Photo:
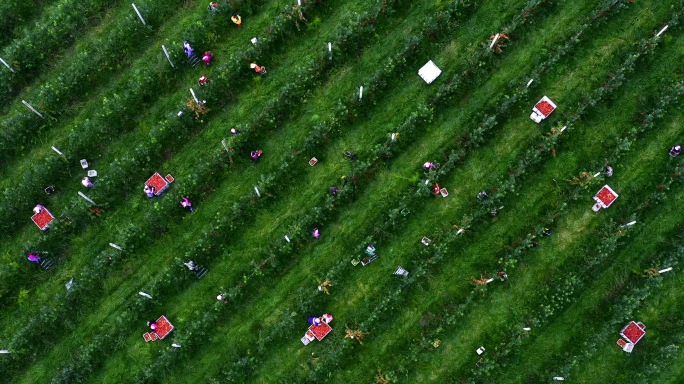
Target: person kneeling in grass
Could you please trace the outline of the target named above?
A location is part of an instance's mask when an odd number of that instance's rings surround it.
[[[195,210],[192,206],[192,204],[187,197],[183,197],[180,202],[180,205],[185,208],[187,208],[192,212],[196,211]]]

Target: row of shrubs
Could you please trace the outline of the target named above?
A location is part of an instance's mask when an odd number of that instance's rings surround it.
[[[216,165],[220,162],[225,160],[220,156],[218,156],[218,152],[211,160],[207,166],[202,167],[204,171],[208,172],[212,167]],[[198,249],[206,250],[207,246],[201,243],[197,244]],[[135,231],[135,228],[128,228],[127,231]],[[128,245],[124,245],[128,251],[129,247]],[[188,184],[193,184],[192,179]],[[125,240],[121,244],[127,244]],[[200,177],[195,178],[198,179],[202,179],[201,175]],[[162,211],[164,210],[163,207],[160,207]],[[262,40],[262,47],[264,44]],[[173,277],[173,274],[170,276],[169,277]],[[142,236],[143,239],[146,236]],[[155,292],[152,289],[151,292]],[[125,314],[123,318],[126,318]],[[200,170],[200,175],[202,172]],[[87,286],[89,284],[85,284]]]
[[[90,221],[90,213],[84,210],[78,199],[72,199],[72,206],[65,210],[65,214],[71,219],[72,224],[59,223],[51,231],[50,236],[45,236],[37,241],[33,241],[26,245],[25,249],[44,249],[57,250],[57,254],[68,245],[58,240],[76,232]],[[117,238],[121,245],[125,246],[127,251],[135,251],[137,246],[144,247],[146,238],[150,238],[150,234],[146,232],[142,233],[141,228],[157,228],[153,225],[147,225],[139,226],[131,225],[123,228],[119,228],[120,234]],[[80,283],[75,286],[74,293],[89,287],[97,290],[103,276],[107,271],[101,260],[105,258],[96,258],[96,262],[85,269],[78,279]],[[35,346],[36,339],[23,337],[14,339],[16,345],[12,348],[17,350],[16,356],[35,354],[37,350],[31,351],[27,348],[22,347]],[[84,295],[68,294],[63,314],[76,310],[76,306],[84,304]],[[169,203],[165,214],[155,210],[145,215],[145,222],[149,224],[157,222],[162,218],[169,219],[168,212],[174,212]],[[166,133],[171,136],[177,136],[186,125],[176,119],[169,118],[169,125],[173,125],[175,131]],[[140,161],[150,161],[148,156],[150,149],[143,149],[146,145],[142,144],[137,148]],[[107,247],[105,243],[92,244],[93,249],[86,249],[85,253],[98,254],[100,250]],[[271,30],[288,29],[289,25],[280,21],[275,21],[271,26]],[[20,276],[3,274],[3,279],[11,280]],[[50,324],[43,324],[41,328],[54,329]],[[101,182],[106,187],[107,181],[103,175]],[[108,250],[103,252],[105,257],[112,256]],[[126,181],[130,176],[119,175]],[[56,329],[60,328],[59,323],[55,323]],[[172,201],[167,199],[160,202],[163,203]],[[25,328],[26,332],[31,332],[29,328]],[[38,316],[36,322],[42,319]],[[66,321],[60,317],[59,321]]]
[[[551,225],[567,207],[567,203],[561,203],[555,209],[548,213],[546,221],[535,226],[534,230],[517,242],[517,246],[504,258],[500,260],[500,270],[511,270],[531,247],[534,237],[541,232],[541,228]],[[670,89],[671,93],[667,93],[660,95],[661,102],[656,106],[653,112],[647,115],[650,122],[653,115],[662,116],[665,109],[678,99],[681,92],[681,84]],[[472,304],[474,298],[479,297],[479,293],[475,289],[462,304],[452,307],[443,318],[444,323],[455,323],[458,317],[463,316],[466,308]],[[540,163],[542,159],[535,155],[528,155],[522,163],[525,167],[521,168],[517,165],[511,170],[511,174],[516,178],[529,170],[529,166]],[[557,283],[559,287],[568,287],[575,286],[584,281],[578,280],[577,276],[587,276],[586,271],[575,273],[568,273],[567,280]],[[551,305],[555,308],[568,302],[568,290],[558,289],[556,294],[552,294],[548,297],[564,297],[560,300],[551,300]],[[601,240],[598,244],[591,245],[592,251],[588,251],[582,254],[592,254],[604,260],[609,251],[595,251],[594,247],[603,247],[614,243]],[[624,156],[624,147],[616,146],[610,156],[611,163],[616,162],[619,157]],[[566,194],[577,198],[585,195],[586,189],[582,186],[578,186]],[[578,114],[587,112],[586,108],[579,108],[569,119],[575,118]],[[608,87],[613,92],[622,82],[624,78]],[[558,129],[554,129],[543,141],[551,137],[557,136]],[[553,314],[553,309],[549,312],[550,308],[542,307],[542,312],[548,315]],[[477,375],[489,374],[488,370],[477,369]],[[598,261],[595,260],[586,264],[587,268],[594,267]],[[544,144],[546,154],[551,153],[553,146],[549,147]],[[609,232],[613,231],[616,226],[614,223],[609,225]],[[514,332],[521,333],[520,328],[515,324]],[[513,342],[518,339],[514,337],[506,338]],[[506,188],[500,187],[496,190],[505,192]],[[537,326],[540,321],[534,320],[532,325]],[[413,346],[414,356],[419,348]],[[601,180],[595,179],[593,185]],[[439,327],[432,327],[432,329],[444,329]],[[572,266],[567,266],[568,270],[572,270]],[[478,286],[481,291],[485,286]],[[508,345],[505,350],[511,350]],[[627,65],[632,66],[631,60]],[[436,334],[429,338],[436,338]],[[496,196],[501,196],[499,191]],[[444,313],[442,308],[439,313]],[[594,92],[604,88],[603,86]],[[495,202],[494,205],[501,203]]]
[[[225,223],[222,225],[230,225],[230,229],[237,230],[245,223],[237,222],[236,224],[235,220],[239,220],[240,217],[248,217],[253,216],[244,210],[249,209],[251,204],[246,204],[243,206],[240,202],[235,202],[232,209],[235,215],[231,214],[226,215],[218,221]],[[201,247],[202,250],[211,249],[210,253],[214,254],[215,248],[210,244],[205,243],[202,239],[211,239],[211,232],[215,233],[221,228],[219,223],[210,226],[206,233],[198,237],[201,239],[197,242],[192,251],[188,252],[188,254],[192,254]],[[163,285],[168,286],[174,285],[172,281],[165,279],[158,280],[158,282]],[[183,345],[189,346],[183,350],[188,350],[192,344],[187,342]],[[151,292],[156,292],[155,286],[147,290]],[[249,197],[243,200],[251,202],[253,198]],[[257,269],[258,265],[255,265],[251,268]],[[191,334],[191,331],[186,331],[186,334]],[[263,185],[260,189],[264,190]],[[270,177],[266,177],[265,179],[270,179]],[[205,248],[207,247],[213,247],[211,248]],[[211,316],[208,313],[207,316]]]

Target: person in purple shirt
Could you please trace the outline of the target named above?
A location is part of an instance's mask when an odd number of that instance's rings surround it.
[[[41,259],[40,257],[32,253],[30,253],[27,258],[30,262],[33,262],[40,263]]]
[[[192,204],[187,197],[183,197],[180,202],[180,205],[185,208],[187,208],[192,212],[196,211],[193,209]]]
[[[320,317],[312,316],[313,317],[308,318],[308,322],[313,325],[316,326],[320,326],[322,323],[322,321]]]

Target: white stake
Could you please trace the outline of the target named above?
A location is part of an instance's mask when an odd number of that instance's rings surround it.
[[[297,0],[298,4],[298,6],[300,6],[301,8],[302,3],[301,5],[301,0]]]
[[[193,98],[199,106],[200,103],[198,99],[195,94],[194,90],[191,88],[190,87],[190,92]]]
[[[230,153],[230,151],[224,138],[221,142],[222,144],[222,145],[227,152],[229,155]]]
[[[139,18],[143,24],[144,25],[146,25],[146,23],[139,11],[135,4],[133,2],[132,5]]]
[[[254,188],[255,192],[260,199],[261,195],[259,190],[255,185]]]
[[[526,331],[531,331],[531,328],[527,327],[524,327],[523,330]]]
[[[0,57],[0,62],[2,62],[10,71],[14,73],[15,72],[9,65],[5,60]]]
[[[531,85],[534,80],[535,79],[530,79],[527,84],[526,87],[527,88]]]
[[[284,237],[287,242],[289,243],[290,242],[290,238],[286,235]]]
[[[44,119],[45,119],[43,115],[36,110],[33,106],[24,100],[22,100],[22,103],[40,117]]]
[[[363,86],[360,86],[359,93],[359,101],[361,101],[363,94]]]
[[[632,221],[626,224],[622,225],[623,229],[625,227],[628,227],[633,225],[638,221]]]
[[[656,37],[658,37],[663,33],[666,31],[669,26],[670,25],[667,25],[661,29],[656,35]]]
[[[173,63],[170,58],[170,56],[165,46],[163,44],[162,47],[163,51],[165,54],[167,59],[172,67],[172,68],[176,68],[175,67]]]
[[[332,46],[330,41],[328,44],[328,48],[329,52],[333,53],[332,52]]]
[[[96,205],[97,204],[83,193],[80,191],[77,193],[83,198],[92,204],[92,205]]]
[[[598,177],[601,173],[602,172],[597,172],[597,173],[592,176],[594,177]]]
[[[658,271],[658,273],[662,274],[663,273],[671,271],[673,268],[671,267],[669,267]]]
[[[560,131],[561,132],[563,132],[565,129],[566,131],[567,125],[563,127],[562,127]]]
[[[176,343],[172,343],[171,346],[175,348],[180,348],[181,346],[181,345]]]
[[[139,294],[140,295],[146,297],[150,299],[152,299],[152,296],[144,292],[140,291]]]
[[[110,246],[120,251],[123,251],[123,249],[119,246],[118,245],[113,243],[109,243]]]
[[[7,354],[11,352],[8,350],[0,350],[0,354]]]
[[[552,380],[560,381],[564,381],[564,377],[557,376],[552,378],[554,379]]]
[[[489,47],[490,50],[494,45],[500,36],[500,35],[498,32],[494,37],[494,38]]]
[[[51,146],[51,149],[59,155],[62,156],[64,156],[64,154],[59,150],[55,147],[53,146]]]

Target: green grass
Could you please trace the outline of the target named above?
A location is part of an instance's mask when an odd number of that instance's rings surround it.
[[[669,191],[656,188],[681,161],[667,157],[669,146],[681,139],[682,114],[672,105],[655,129],[636,136],[619,157],[615,148],[672,83],[681,81],[681,26],[672,25],[651,56],[640,58],[624,84],[585,113],[560,138],[554,152],[516,178],[516,190],[506,192],[497,217],[477,216],[470,229],[452,241],[453,227],[482,209],[474,195],[485,189],[496,194],[528,150],[537,148],[543,135],[564,123],[593,91],[602,87],[636,48],[635,42],[653,35],[670,19],[677,1],[660,4],[623,2],[627,8],[582,36],[576,48],[544,73],[484,137],[484,145],[463,147],[467,137],[485,117],[496,114],[503,96],[513,94],[540,62],[551,56],[599,5],[591,1],[555,2],[525,11],[526,18],[483,72],[473,71],[488,39],[528,7],[527,1],[480,2],[454,21],[451,31],[427,39],[380,91],[364,83],[424,28],[424,20],[446,6],[441,2],[396,2],[373,22],[375,30],[356,53],[334,56],[332,66],[302,91],[301,99],[260,132],[248,131],[274,99],[319,58],[355,13],[363,13],[385,3],[323,2],[261,57],[244,57],[245,65],[254,60],[269,67],[269,76],[218,72],[229,59],[250,47],[249,38],[267,36],[270,23],[289,3],[267,1],[246,18],[242,30],[207,19],[205,5],[188,3],[145,35],[145,46],[120,66],[100,73],[86,96],[66,94],[76,102],[41,130],[41,140],[27,139],[21,155],[2,165],[1,187],[11,197],[17,180],[25,180],[30,207],[45,182],[55,183],[59,192],[44,203],[55,213],[69,212],[78,219],[69,226],[40,235],[30,222],[20,221],[0,247],[3,260],[0,323],[0,348],[12,349],[15,335],[40,314],[41,306],[63,308],[65,282],[72,278],[94,288],[76,311],[44,324],[60,326],[35,351],[14,350],[0,370],[11,382],[58,382],[67,368],[83,373],[69,377],[78,382],[310,382],[324,377],[333,382],[374,382],[383,374],[393,382],[486,382],[494,377],[505,383],[546,382],[561,369],[568,380],[583,382],[637,379],[649,383],[678,382],[682,352],[662,349],[681,340],[677,307],[681,282],[676,270],[651,289],[649,299],[636,306],[632,317],[647,324],[648,334],[630,356],[617,349],[609,325],[621,321],[617,304],[627,300],[630,287],[645,284],[639,273],[679,242],[681,195],[677,176]],[[58,148],[87,133],[86,122],[112,107],[102,101],[142,94],[134,116],[125,116],[126,126],[96,140],[89,150],[73,155],[54,181],[35,165],[49,162],[53,142]],[[415,197],[408,202],[408,215],[382,233],[390,211],[423,181],[421,164],[428,160],[444,163],[444,156],[465,147],[465,156],[438,182],[449,190],[449,198]],[[467,82],[461,95],[432,111],[432,120],[397,141],[400,151],[387,158],[372,156],[421,104],[429,104],[439,87],[462,73]],[[616,175],[607,181],[621,196],[613,206],[596,214],[590,211],[591,195],[603,185],[597,180],[572,200],[569,178],[599,170],[609,158]],[[507,283],[494,282],[480,294],[471,279],[492,275],[520,241],[546,223],[553,214],[553,235],[518,257]],[[168,68],[158,46],[175,47],[191,33],[218,58],[210,68],[189,69],[179,56],[175,72]],[[373,165],[361,175],[354,196],[339,198],[327,219],[311,222],[317,207],[325,207],[327,190],[359,167],[340,155],[349,149]],[[88,191],[104,210],[99,218],[78,213],[88,208],[76,195],[82,171],[74,159],[87,157],[104,185],[118,185],[117,194]],[[340,120],[338,102],[353,99],[362,84],[368,93],[356,116],[344,121],[316,148],[306,147],[316,124]],[[210,114],[168,137],[157,128],[171,129],[191,86],[209,101]],[[634,219],[639,223],[625,233],[609,257],[588,269],[591,252],[602,245],[599,237],[610,225]],[[306,347],[300,343],[308,316],[326,312],[334,314],[333,334]],[[151,202],[139,192],[144,180],[154,171],[173,174],[177,180],[163,196]],[[144,344],[145,320],[165,313],[177,328],[168,340]],[[143,241],[112,260],[98,282],[81,281],[111,253],[107,244],[133,239],[140,232]],[[234,125],[248,130],[245,152],[223,157],[219,168],[214,156]],[[545,315],[541,308],[569,274],[578,274],[579,283],[567,301]],[[61,55],[14,103],[61,76],[60,68],[76,61]],[[75,35],[74,47],[89,46],[117,23],[114,17],[103,17],[99,25]],[[530,107],[545,93],[560,107],[538,126],[528,119]],[[360,253],[367,238],[373,238],[381,257],[371,265],[352,267],[349,261]],[[48,272],[26,263],[25,251],[47,252],[60,262]],[[210,229],[238,203],[250,213],[234,228]],[[445,71],[433,85],[425,85],[415,72],[429,58]],[[288,233],[294,238],[293,249],[253,276],[254,265],[277,253]],[[180,261],[197,259],[211,270],[203,280],[188,279]],[[159,83],[157,93],[135,87],[136,73],[148,73]],[[216,81],[207,90],[195,86],[198,75],[236,79],[238,87]],[[279,184],[263,189],[263,199],[247,198],[266,175],[275,176]],[[227,305],[216,302],[215,295],[245,284],[241,294]],[[424,259],[449,240],[449,252],[438,264],[423,264]],[[189,195],[197,209],[192,215],[171,204],[180,195]],[[362,345],[343,337],[345,326],[369,332]],[[509,338],[534,319],[542,324],[512,345]],[[334,281],[328,297],[315,288],[327,277]],[[266,153],[258,163],[250,163],[247,151],[258,148]],[[391,275],[398,264],[410,270],[408,281]],[[488,348],[480,370],[474,350],[482,344]],[[656,192],[665,197],[659,204],[638,205]],[[195,179],[208,163],[211,185]],[[8,215],[29,216],[22,210],[5,210],[0,220],[15,220]],[[137,291],[153,292],[154,303],[139,301]],[[297,163],[283,170],[282,161],[294,153]],[[309,237],[314,224],[322,230],[320,240]],[[434,240],[427,250],[419,241],[423,235]],[[321,161],[313,168],[306,163],[313,155]],[[162,368],[145,380],[149,366]],[[155,136],[172,145],[159,149]],[[174,340],[184,345],[178,351],[169,346]],[[95,347],[96,355],[87,358],[86,349]],[[591,334],[609,336],[597,342]],[[136,164],[124,172],[121,164]],[[440,347],[428,347],[437,338]]]

